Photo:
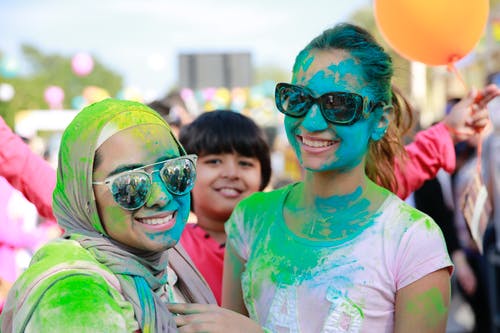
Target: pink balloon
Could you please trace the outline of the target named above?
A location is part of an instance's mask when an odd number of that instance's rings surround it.
[[[50,108],[53,109],[61,109],[62,107],[62,103],[64,99],[64,93],[63,89],[58,86],[50,86],[45,90],[44,95],[45,101],[48,103]]]
[[[89,74],[93,69],[93,65],[94,65],[92,57],[89,54],[85,53],[77,53],[72,59],[72,68],[74,73],[79,76],[85,76]]]

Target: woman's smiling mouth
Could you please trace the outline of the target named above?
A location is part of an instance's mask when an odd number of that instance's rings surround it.
[[[173,211],[175,212],[170,212],[156,215],[149,217],[135,217],[136,221],[143,225],[147,229],[155,231],[164,231],[169,230],[173,228],[176,222],[177,211]]]

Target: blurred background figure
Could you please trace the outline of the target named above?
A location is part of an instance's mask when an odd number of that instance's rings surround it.
[[[474,323],[455,323],[454,313],[450,312],[449,326],[452,320],[454,326],[464,324],[471,327],[471,332],[490,332],[489,302],[486,284],[486,273],[483,259],[475,243],[472,239],[458,203],[461,195],[471,176],[470,172],[475,171],[476,161],[476,150],[475,146],[480,136],[476,135],[469,140],[455,144],[456,168],[452,174],[441,169],[435,178],[426,181],[414,194],[415,207],[431,216],[441,228],[446,242],[448,251],[455,266],[455,272],[452,285],[452,298],[466,301],[473,313]],[[460,98],[451,98],[447,101],[445,114],[448,115],[454,105],[459,102]],[[464,326],[464,330],[469,328]]]
[[[22,138],[13,133],[0,116],[0,140],[1,144],[0,155],[0,289],[0,314],[2,310],[6,295],[11,285],[16,279],[28,266],[34,252],[42,245],[51,239],[60,235],[60,230],[55,221],[51,207],[51,198],[52,190],[55,184],[55,171],[40,155],[44,151],[29,145],[30,140]]]
[[[489,135],[484,139],[483,144],[482,164],[484,172],[484,179],[487,186],[489,198],[492,205],[492,211],[489,224],[485,234],[484,244],[485,253],[488,259],[488,291],[490,296],[491,314],[493,324],[493,328],[492,332],[500,332],[500,323],[497,319],[500,315],[500,262],[499,258],[500,248],[500,99],[498,97],[489,104],[490,117],[492,128]],[[490,74],[487,78],[488,83],[500,84],[500,72],[495,72]]]
[[[168,122],[172,129],[172,130],[177,137],[179,136],[180,129],[185,125],[189,124],[193,120],[194,116],[190,113],[183,99],[178,91],[172,91],[163,98],[156,100],[147,105],[159,113]]]

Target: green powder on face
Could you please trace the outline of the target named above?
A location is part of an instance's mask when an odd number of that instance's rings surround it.
[[[292,82],[298,83],[303,82],[304,78],[303,77],[300,81],[296,81],[296,74],[299,72],[303,72],[307,71],[313,62],[315,57],[308,53],[305,52],[300,54],[299,55],[296,60],[297,67],[297,71],[293,73],[292,78]]]

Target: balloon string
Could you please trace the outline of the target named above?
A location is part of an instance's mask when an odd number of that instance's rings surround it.
[[[462,76],[456,67],[454,63],[458,59],[454,56],[447,66],[449,71],[452,72],[461,83],[467,92],[468,88]],[[481,177],[482,160],[481,162],[482,148],[482,143],[483,139],[481,136],[482,129],[476,130],[476,132],[480,137],[478,141],[477,150],[477,160],[476,169]],[[477,103],[484,97],[479,92],[475,98],[473,103]],[[459,131],[452,129],[457,135]]]
[[[466,91],[468,90],[468,88],[462,76],[456,67],[454,63],[456,61],[455,57],[453,57],[451,62],[447,64],[448,70],[448,71],[452,72],[463,86]]]

